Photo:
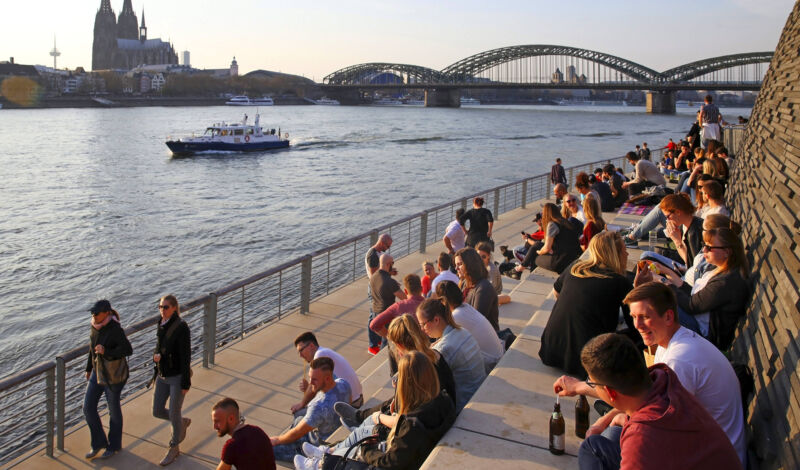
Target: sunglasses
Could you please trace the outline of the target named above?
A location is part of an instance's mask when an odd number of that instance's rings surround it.
[[[704,244],[702,248],[703,251],[705,252],[710,251],[714,249],[726,249],[730,247],[728,246],[715,246]]]
[[[160,305],[157,307],[161,310],[165,310],[171,307],[170,305]]]
[[[570,203],[577,203],[577,199],[569,199],[565,202]]]

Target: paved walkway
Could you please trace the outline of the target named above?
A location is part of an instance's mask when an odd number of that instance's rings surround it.
[[[184,403],[184,414],[193,420],[181,449],[184,453],[169,467],[175,469],[216,468],[224,438],[218,438],[211,425],[210,407],[222,397],[229,396],[237,400],[248,423],[258,425],[270,435],[278,435],[291,421],[289,407],[301,398],[297,386],[303,372],[303,364],[291,341],[307,329],[314,331],[322,345],[336,350],[348,359],[361,378],[368,406],[391,395],[386,359],[383,354],[373,357],[367,353],[366,321],[368,314],[366,279],[362,278],[312,303],[308,315],[293,313],[217,351],[215,366],[209,369],[194,365],[193,387]],[[553,394],[546,390],[559,373],[538,363],[538,339],[547,316],[533,314],[553,307],[547,299],[553,278],[533,274],[520,281],[504,277],[504,290],[512,295],[512,302],[500,307],[501,328],[508,327],[521,336],[460,416],[455,426],[424,468],[453,468],[449,465],[430,464],[443,449],[451,449],[459,464],[471,468],[487,468],[493,460],[502,459],[506,468],[576,468],[577,438],[567,438],[567,456],[557,457],[547,453],[547,420],[553,404]],[[83,457],[89,446],[88,429],[83,425],[70,430],[65,440],[65,452],[57,452],[54,458],[48,458],[40,448],[3,468],[46,469],[136,469],[159,468],[157,463],[166,451],[170,431],[167,423],[151,417],[151,390],[133,396],[123,404],[124,424],[123,451],[107,461],[87,462]],[[519,245],[519,230],[533,230],[532,219],[544,200],[501,215],[495,225],[494,237],[498,244]],[[413,254],[394,262],[400,274],[420,271],[422,261],[435,259],[444,246],[440,242],[427,248],[427,254]],[[566,399],[563,405],[569,435],[574,430],[572,404]],[[499,442],[492,445],[470,446],[476,435],[485,435]]]

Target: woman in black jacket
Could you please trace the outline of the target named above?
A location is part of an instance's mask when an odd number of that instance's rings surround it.
[[[153,416],[162,419],[170,421],[172,425],[172,432],[167,453],[159,464],[164,466],[173,462],[180,453],[179,445],[185,438],[186,430],[191,423],[191,419],[182,417],[181,413],[183,400],[191,385],[191,347],[189,326],[179,316],[179,304],[174,295],[167,295],[159,300],[159,309],[161,316],[157,331],[157,343],[152,360],[156,365],[156,376],[153,400]],[[169,409],[164,408],[169,398]]]
[[[545,238],[543,243],[537,243],[529,249],[521,265],[515,268],[517,272],[523,272],[526,267],[532,271],[538,266],[560,274],[574,261],[580,256],[582,252],[579,242],[580,231],[574,225],[564,218],[556,205],[548,202],[543,208],[542,226],[545,232]]]
[[[396,414],[390,416],[380,413],[374,413],[373,418],[375,426],[384,426],[389,429],[388,436],[384,441],[367,442],[360,446],[360,459],[372,466],[385,470],[414,470],[419,468],[440,439],[455,421],[455,407],[452,401],[440,387],[435,367],[427,355],[417,351],[409,351],[399,360],[396,399]],[[362,426],[353,431],[344,441],[332,449],[304,445],[303,450],[309,458],[298,455],[295,459],[295,467],[301,469],[318,469],[325,453],[343,455],[357,442],[370,434]]]
[[[84,415],[91,434],[91,448],[85,456],[89,460],[97,457],[101,450],[106,449],[99,457],[104,459],[112,456],[121,449],[123,419],[121,410],[120,395],[127,379],[127,362],[126,357],[132,354],[132,348],[119,322],[119,314],[111,308],[109,300],[99,300],[91,309],[92,318],[90,334],[90,349],[85,371],[88,382],[83,409]],[[105,393],[109,414],[109,427],[108,436],[104,431],[97,408],[99,399]],[[119,367],[122,373],[109,369],[113,367]],[[125,379],[115,384],[116,379]]]

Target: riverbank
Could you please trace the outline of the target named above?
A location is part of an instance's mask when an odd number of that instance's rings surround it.
[[[137,107],[176,107],[221,106],[225,104],[227,98],[211,97],[175,97],[112,95],[106,95],[97,97],[85,96],[70,96],[44,97],[35,101],[30,105],[25,106],[0,98],[0,104],[2,104],[2,110],[23,109],[79,108],[114,108]],[[275,105],[279,106],[294,105],[309,105],[314,104],[301,97],[285,96],[273,97]]]

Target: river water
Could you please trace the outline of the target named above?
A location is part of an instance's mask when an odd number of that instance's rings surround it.
[[[480,190],[548,171],[555,156],[561,156],[567,166],[621,155],[643,140],[654,148],[685,135],[691,124],[693,109],[681,108],[675,116],[646,115],[641,107],[480,106],[449,109],[395,107],[276,106],[262,109],[261,124],[290,132],[291,150],[246,154],[220,154],[172,159],[164,143],[168,135],[178,136],[200,131],[211,122],[240,120],[244,111],[253,117],[255,110],[220,106],[181,108],[1,110],[0,120],[0,378],[85,342],[90,308],[96,299],[108,298],[123,317],[124,325],[156,314],[156,298],[169,292],[186,301],[301,255],[391,221]],[[722,109],[729,119],[750,110]]]

